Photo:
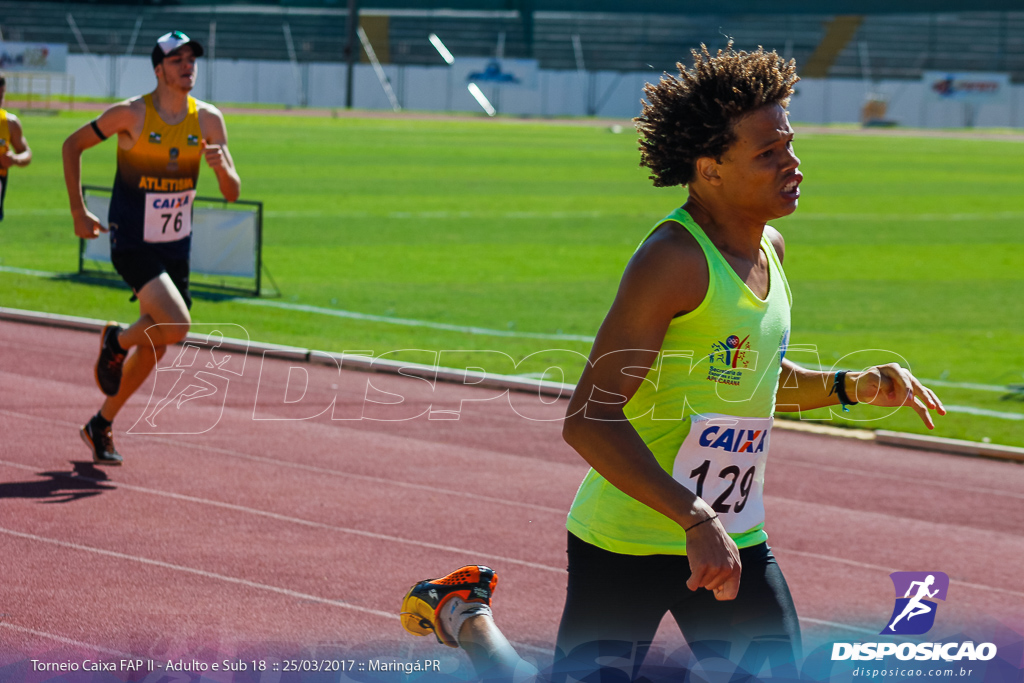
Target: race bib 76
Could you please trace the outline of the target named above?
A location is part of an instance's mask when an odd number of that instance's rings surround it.
[[[183,239],[191,234],[192,208],[196,194],[195,189],[176,193],[146,193],[144,221],[144,241],[151,243],[171,242]]]

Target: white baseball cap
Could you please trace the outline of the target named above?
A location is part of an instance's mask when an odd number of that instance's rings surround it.
[[[174,52],[186,45],[191,45],[195,57],[201,57],[204,51],[200,43],[192,39],[181,31],[171,31],[158,38],[157,43],[152,52],[152,63],[154,68],[163,61],[164,57],[171,55]]]

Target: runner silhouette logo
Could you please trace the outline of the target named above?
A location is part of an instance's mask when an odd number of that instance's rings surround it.
[[[191,323],[188,338],[180,344],[166,347],[166,351],[157,364],[150,398],[140,417],[128,431],[133,434],[203,434],[214,428],[222,419],[227,401],[229,387],[234,379],[236,386],[243,377],[248,348],[248,335],[245,329],[235,324],[209,324]],[[162,324],[155,327],[174,327],[170,324]]]
[[[932,628],[938,607],[936,600],[945,601],[949,585],[949,576],[941,572],[895,572],[890,574],[895,590],[895,606],[887,625],[880,634],[918,635],[923,634]]]

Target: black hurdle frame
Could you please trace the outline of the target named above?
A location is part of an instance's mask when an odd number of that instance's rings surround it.
[[[224,292],[241,293],[259,297],[261,292],[262,277],[263,203],[259,201],[247,200],[238,200],[230,204],[237,206],[251,206],[256,208],[257,217],[255,255],[255,285],[254,289],[236,286],[202,282],[190,282],[190,288],[194,287]],[[80,237],[78,256],[78,275],[90,275],[111,276],[107,271],[86,268],[84,255],[86,240]],[[226,207],[230,202],[222,198],[196,196],[195,200],[214,203],[218,203]],[[112,193],[112,188],[89,185],[82,185],[83,192],[90,191],[104,193]]]

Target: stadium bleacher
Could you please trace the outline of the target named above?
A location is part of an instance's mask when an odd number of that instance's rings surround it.
[[[739,48],[751,49],[760,44],[806,64],[825,37],[835,16],[820,14],[729,15],[725,14],[633,14],[536,11],[527,25],[517,11],[369,10],[363,14],[386,18],[387,50],[390,63],[410,65],[441,65],[440,58],[425,37],[432,32],[440,35],[453,53],[460,56],[490,56],[501,42],[505,57],[537,58],[543,69],[578,69],[573,37],[578,36],[586,70],[667,71],[693,47],[703,42],[717,49],[731,36]],[[344,9],[262,5],[110,5],[0,0],[0,30],[6,40],[68,43],[73,54],[82,51],[67,16],[71,14],[90,53],[126,55],[138,18],[142,19],[141,30],[130,54],[147,55],[154,36],[173,26],[208,44],[215,25],[215,52],[218,59],[289,59],[283,24],[288,24],[300,62],[343,62],[347,15]],[[988,71],[1010,72],[1013,82],[1024,82],[1024,11],[865,15],[821,76],[885,79],[918,79],[924,70]]]

